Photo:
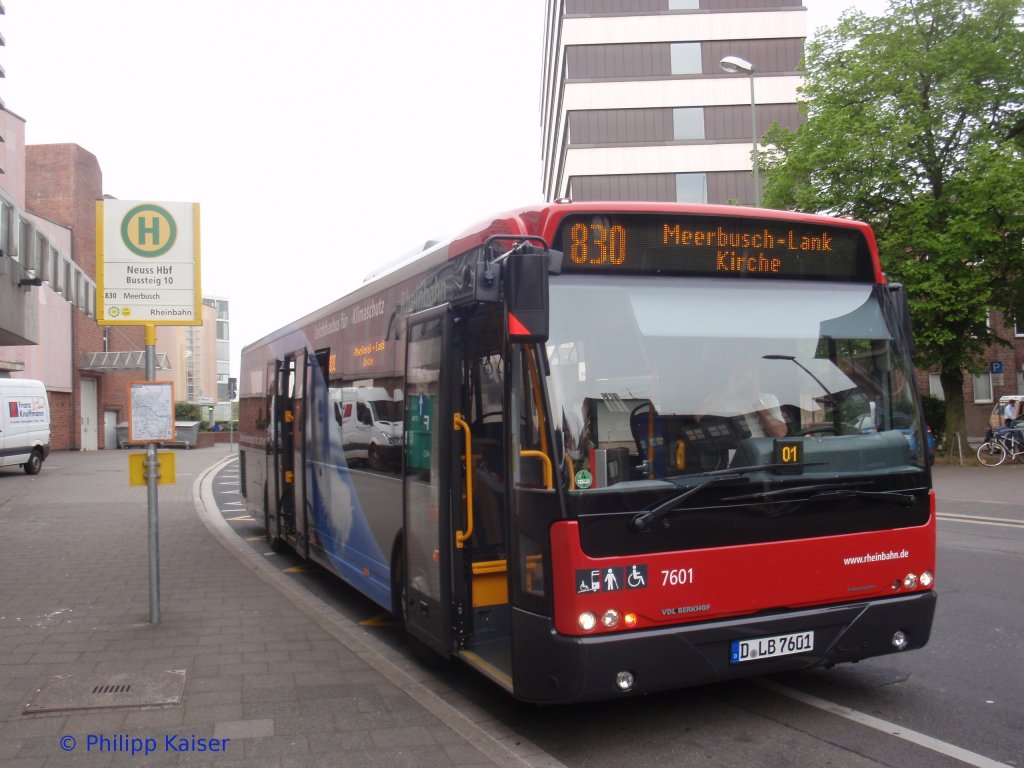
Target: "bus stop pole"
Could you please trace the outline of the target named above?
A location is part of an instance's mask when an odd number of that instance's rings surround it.
[[[157,455],[158,442],[148,442],[146,446],[146,459],[149,561],[150,623],[154,625],[160,623],[159,554],[158,517],[158,479],[159,463]],[[156,326],[152,324],[145,324],[145,358],[146,380],[150,382],[155,381],[156,367]]]

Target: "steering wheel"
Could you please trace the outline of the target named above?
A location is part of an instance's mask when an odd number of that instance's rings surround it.
[[[832,425],[816,425],[805,429],[799,430],[794,433],[795,436],[805,436],[817,434],[824,434],[839,435],[843,432]]]
[[[630,410],[630,418],[636,415],[643,409],[653,409],[653,403],[649,400],[645,400]]]

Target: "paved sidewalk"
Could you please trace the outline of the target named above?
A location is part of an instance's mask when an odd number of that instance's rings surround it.
[[[388,653],[324,606],[275,583],[242,549],[252,549],[219,533],[220,515],[208,511],[213,470],[231,457],[228,445],[176,452],[177,484],[159,486],[161,622],[150,625],[146,488],[128,486],[128,451],[53,452],[38,476],[28,477],[19,470],[0,470],[0,765],[5,768],[148,765],[285,766],[497,766],[558,765],[542,752],[527,756],[512,734],[492,735],[494,727],[482,728],[483,715],[463,714],[432,691],[430,675],[418,666]],[[126,705],[118,696],[135,696],[147,704]],[[152,705],[177,693],[181,702]]]

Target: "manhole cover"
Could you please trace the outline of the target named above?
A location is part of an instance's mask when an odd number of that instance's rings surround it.
[[[58,675],[51,678],[36,691],[31,702],[24,707],[23,714],[69,710],[100,708],[134,707],[177,704],[181,703],[187,670],[165,670],[153,672],[79,675],[75,674]]]

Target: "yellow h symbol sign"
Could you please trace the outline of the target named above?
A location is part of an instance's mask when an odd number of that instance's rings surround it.
[[[166,209],[156,204],[143,204],[132,208],[124,217],[121,224],[121,238],[126,247],[138,256],[149,257],[161,256],[169,251],[174,245],[177,235],[177,226],[172,214]]]

